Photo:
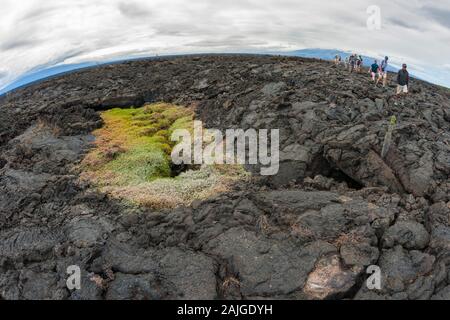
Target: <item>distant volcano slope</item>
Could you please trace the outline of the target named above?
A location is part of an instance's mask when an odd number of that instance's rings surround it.
[[[211,299],[274,298],[297,299],[450,299],[450,92],[422,81],[412,81],[409,96],[396,97],[394,83],[388,88],[375,88],[366,74],[352,74],[327,62],[297,58],[258,56],[201,56],[130,62],[75,72],[18,90],[0,100],[0,299]],[[79,165],[94,146],[94,131],[105,125],[99,112],[117,108],[140,107],[158,101],[191,108],[207,128],[280,129],[280,172],[274,177],[258,177],[235,184],[233,188],[187,206],[157,210],[122,202],[80,178]],[[69,291],[65,285],[66,269],[73,264],[82,269],[82,290]],[[379,265],[382,275],[381,290],[369,290],[365,284],[369,265]],[[389,150],[384,158],[381,153],[391,116],[396,116],[398,124],[393,132]],[[250,172],[260,172],[254,167],[247,167]]]

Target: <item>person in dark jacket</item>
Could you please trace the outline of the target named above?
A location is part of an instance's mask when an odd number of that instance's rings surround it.
[[[363,63],[363,59],[361,55],[357,55],[356,66],[356,70],[359,74],[361,72]]]
[[[349,71],[351,74],[354,70],[355,72],[356,64],[356,56],[357,55],[353,54],[349,57]]]
[[[398,73],[397,80],[398,84],[397,89],[397,95],[401,94],[402,93],[406,94],[408,93],[409,77],[409,73],[407,70],[407,65],[405,64],[403,64],[402,68]]]

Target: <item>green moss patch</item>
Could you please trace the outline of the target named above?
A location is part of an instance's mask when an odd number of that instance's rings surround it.
[[[175,129],[186,129],[192,131],[194,115],[193,111],[183,107],[170,104],[158,103],[139,108],[121,109],[112,109],[101,114],[105,126],[93,132],[96,138],[95,146],[85,158],[82,164],[82,178],[90,181],[104,192],[125,200],[141,205],[160,208],[188,205],[194,200],[206,198],[216,193],[227,191],[234,181],[248,178],[246,173],[240,166],[203,166],[197,171],[188,171],[175,178],[171,178],[171,161],[170,157],[174,144],[170,138]]]

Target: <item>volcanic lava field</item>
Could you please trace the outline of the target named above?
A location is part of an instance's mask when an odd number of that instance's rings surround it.
[[[213,55],[176,57],[134,61],[97,67],[59,76],[12,92],[0,98],[0,299],[425,299],[450,299],[450,90],[412,79],[410,95],[396,97],[393,83],[388,88],[374,87],[366,73],[351,74],[327,61],[285,57],[242,55]],[[280,170],[276,176],[260,176],[258,168],[176,167],[166,158],[173,146],[167,138],[171,130],[188,125],[195,119],[203,122],[205,128],[280,129]],[[380,266],[382,278],[381,290],[369,290],[365,284],[368,266]],[[66,285],[67,267],[76,265],[82,270],[81,290],[69,290]],[[398,118],[387,155],[381,155],[391,116]]]

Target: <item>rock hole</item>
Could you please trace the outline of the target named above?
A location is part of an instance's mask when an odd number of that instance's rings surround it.
[[[345,182],[349,188],[357,190],[360,190],[364,188],[364,185],[353,179],[339,169],[335,168],[331,168],[329,174],[325,177],[331,178],[340,183]]]
[[[360,190],[364,188],[364,185],[354,179],[332,164],[324,157],[321,155],[315,158],[312,162],[312,164],[309,170],[309,177],[313,178],[318,175],[321,175],[328,178],[332,178],[334,180],[339,183],[345,182],[350,189]]]
[[[7,161],[2,158],[0,158],[0,169],[3,169],[4,167],[7,163]]]
[[[174,178],[179,176],[183,173],[189,171],[198,171],[202,168],[201,167],[200,165],[189,165],[183,164],[179,165],[172,163],[171,164],[171,177]]]

